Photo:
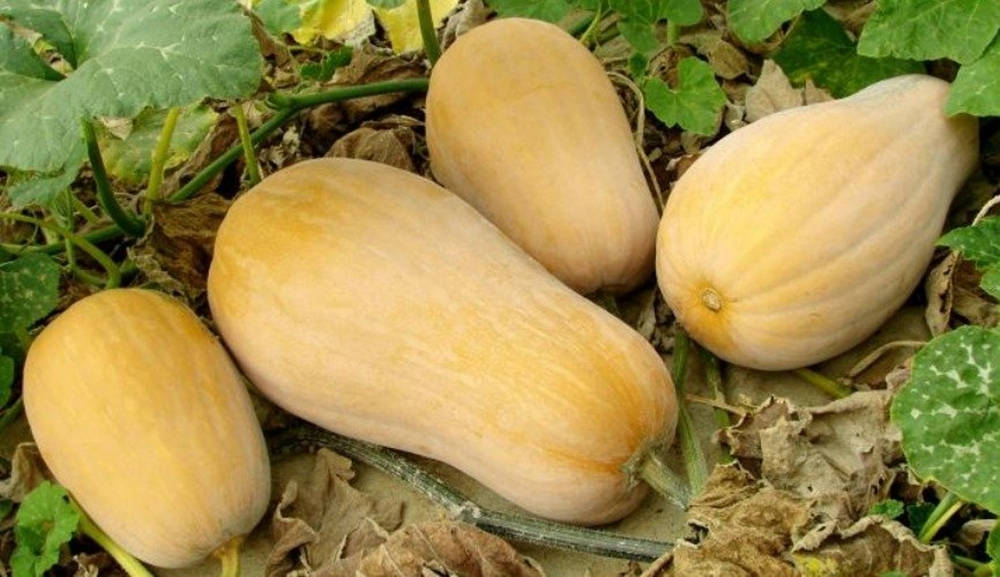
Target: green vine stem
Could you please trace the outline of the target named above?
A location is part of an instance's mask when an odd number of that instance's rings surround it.
[[[668,46],[674,46],[677,42],[680,35],[680,28],[673,20],[667,22],[667,34],[666,41]]]
[[[251,139],[246,116],[243,109],[242,104],[237,103],[230,108],[230,112],[236,120],[248,177],[248,184],[252,187],[261,181],[261,173],[258,161],[255,154],[254,145]]]
[[[300,450],[327,447],[399,479],[447,510],[454,519],[470,524],[502,537],[531,544],[624,559],[647,562],[662,556],[672,545],[668,543],[566,525],[529,517],[502,513],[481,507],[434,476],[393,451],[338,435],[307,424],[300,424],[272,438],[273,455],[288,454]]]
[[[240,550],[243,540],[243,535],[234,537],[213,554],[221,561],[220,577],[238,577],[240,573]]]
[[[952,554],[951,558],[954,563],[972,572],[973,577],[990,577],[994,575],[992,569],[988,563],[983,563],[974,559],[958,555]]]
[[[417,11],[420,31],[423,42],[425,54],[432,67],[434,66],[441,55],[441,50],[435,28],[429,0],[416,0]]]
[[[567,33],[578,38],[586,32],[591,26],[595,19],[595,14],[590,15],[582,18],[575,22],[566,29]]]
[[[79,279],[85,283],[96,286],[100,286],[105,284],[105,280],[97,276],[90,273],[77,265],[75,255],[75,249],[73,244],[68,238],[64,238],[66,259],[71,272]]]
[[[38,252],[53,255],[57,254],[63,251],[65,247],[62,240],[42,245],[29,245],[7,244],[0,245],[5,250],[15,255],[27,254]],[[81,238],[94,245],[118,239],[124,236],[124,232],[115,225],[109,225],[79,236]]]
[[[74,209],[90,224],[97,224],[100,219],[96,213],[67,189],[67,194]]]
[[[101,265],[106,272],[105,288],[114,288],[120,285],[120,273],[118,267],[109,256],[85,238],[79,236],[57,225],[43,221],[39,219],[15,213],[0,213],[0,217],[30,224],[50,230],[60,235],[85,252]],[[61,242],[56,244],[62,246]]]
[[[595,35],[600,31],[602,19],[604,15],[605,7],[605,2],[600,1],[593,18],[589,25],[580,37],[580,42],[586,47],[591,48],[596,44],[595,40],[599,41],[599,39],[595,39]]]
[[[2,414],[0,414],[0,432],[3,431],[23,413],[23,397],[18,397],[16,401],[4,410]]]
[[[685,397],[685,384],[688,371],[688,362],[691,343],[686,333],[680,325],[675,325],[675,335],[671,370],[677,396],[678,416],[677,433],[688,479],[694,494],[698,494],[705,485],[709,476],[706,458],[696,435]]]
[[[276,93],[269,98],[269,104],[277,109],[275,114],[250,135],[251,143],[258,144],[301,110],[322,104],[369,96],[398,92],[426,92],[428,85],[428,78],[414,78],[342,87],[318,93],[295,95]],[[170,202],[181,202],[193,196],[215,176],[240,156],[243,150],[241,144],[232,147],[207,166],[169,198]]]
[[[87,147],[88,156],[94,175],[97,192],[98,203],[115,224],[127,234],[138,237],[144,233],[145,229],[144,222],[119,205],[112,193],[105,166],[98,145],[95,132],[92,123],[86,119],[81,122]]]
[[[834,380],[808,368],[801,368],[793,371],[795,375],[808,382],[824,393],[837,399],[845,398],[850,395],[853,391]]]
[[[123,549],[91,520],[82,509],[76,506],[80,516],[79,529],[83,534],[89,537],[107,551],[130,577],[153,577],[153,575],[144,565]]]
[[[151,159],[150,175],[143,201],[143,215],[148,216],[152,213],[153,203],[159,199],[161,186],[163,181],[165,166],[176,125],[181,111],[180,107],[172,107],[167,113],[154,150]]]
[[[723,406],[727,404],[722,376],[721,372],[720,363],[717,357],[706,349],[701,349],[702,355],[702,360],[705,365],[706,379],[712,391],[714,400],[718,403]],[[725,410],[717,406],[713,408],[713,414],[718,428],[723,429],[731,426],[732,424],[729,413]],[[727,446],[723,446],[723,462],[731,462],[733,458],[732,454]]]
[[[950,519],[965,503],[957,496],[949,490],[931,513],[918,534],[918,538],[921,543],[927,544],[931,542],[940,530]]]

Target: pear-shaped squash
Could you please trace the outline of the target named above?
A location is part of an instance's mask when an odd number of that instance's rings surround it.
[[[264,394],[288,411],[338,433],[448,462],[525,509],[540,515],[569,522],[598,523],[620,518],[634,507],[642,495],[621,470],[629,460],[672,439],[676,419],[674,389],[661,359],[643,338],[613,316],[561,284],[461,199],[431,182],[410,173],[376,163],[344,159],[322,159],[300,163],[271,175],[234,203],[219,229],[208,281],[209,302],[220,333],[248,376]]]
[[[910,296],[929,263],[952,198],[975,167],[978,151],[977,120],[964,116],[948,118],[943,110],[950,85],[931,76],[911,75],[882,81],[848,98],[779,112],[738,130],[716,143],[681,176],[671,193],[661,221],[657,243],[657,277],[666,301],[694,338],[722,358],[739,365],[768,370],[803,367],[838,355],[871,335]]]
[[[578,41],[555,25],[535,20],[511,18],[492,21],[461,36],[444,54],[432,71],[426,107],[427,138],[433,173],[443,185],[470,203],[559,279],[581,293],[627,291],[646,279],[651,272],[658,213],[641,169],[630,127],[618,97],[599,61]]]
[[[162,294],[140,289],[107,290],[78,301],[43,330],[29,349],[24,372],[24,405],[31,430],[46,464],[95,523],[132,555],[152,565],[169,568],[192,565],[251,531],[266,511],[270,493],[269,461],[264,439],[246,389],[225,350],[189,309]]]

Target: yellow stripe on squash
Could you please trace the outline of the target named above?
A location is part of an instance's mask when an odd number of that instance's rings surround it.
[[[912,293],[928,265],[952,199],[975,166],[978,153],[978,124],[969,116],[947,117],[943,111],[950,85],[930,76],[912,75],[882,81],[848,98],[776,113],[724,137],[699,158],[676,183],[661,219],[657,244],[657,277],[664,297],[693,338],[727,361],[752,368],[775,370],[807,366],[838,355],[871,335]]]
[[[41,332],[30,348],[24,369],[24,403],[29,424],[44,460],[55,476],[99,527],[136,558],[159,567],[174,568],[196,564],[235,537],[249,533],[264,514],[270,496],[270,474],[266,446],[247,391],[226,351],[191,311],[174,300],[149,290],[120,289],[101,292],[75,303]]]
[[[557,26],[540,21],[510,18],[492,21],[463,35],[446,51],[432,71],[427,101],[427,138],[434,177],[471,204],[557,277],[582,294],[598,291],[625,292],[645,280],[651,272],[658,214],[640,166],[629,124],[616,93],[599,61],[579,42]]]
[[[674,389],[663,363],[649,343],[616,318],[564,286],[455,195],[419,176],[376,163],[344,159],[319,159],[298,164],[271,175],[234,203],[218,232],[208,283],[209,302],[220,332],[247,375],[267,397],[294,414],[338,433],[442,460],[466,472],[511,501],[539,515],[570,522],[597,523],[620,519],[636,505],[645,491],[631,489],[620,467],[646,445],[670,442],[676,421]]]

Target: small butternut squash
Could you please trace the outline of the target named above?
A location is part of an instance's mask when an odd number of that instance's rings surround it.
[[[271,175],[234,203],[219,229],[208,281],[209,303],[220,332],[246,374],[274,403],[307,420],[344,435],[446,461],[530,512],[567,522],[598,523],[618,519],[631,510],[642,496],[622,471],[623,465],[647,449],[670,442],[676,419],[673,386],[660,357],[642,337],[599,307],[564,286],[458,197],[422,177],[381,164],[350,159],[321,159],[300,163]]]
[[[172,299],[152,291],[136,289],[107,290],[78,301],[45,328],[30,347],[24,370],[24,405],[31,430],[46,464],[96,524],[132,555],[152,565],[169,568],[192,565],[251,530],[263,516],[270,496],[269,463],[264,439],[246,389],[226,351],[190,310]]]
[[[444,54],[432,71],[426,107],[427,138],[433,174],[443,185],[470,203],[559,279],[584,295],[602,289],[611,293],[627,291],[650,277],[658,214],[640,166],[631,130],[619,99],[600,63],[581,43],[555,25],[535,20],[507,18],[481,25],[460,37]]]
[[[675,184],[661,221],[657,244],[657,276],[667,302],[693,337],[720,357],[737,364],[769,371],[802,367],[838,355],[871,335],[911,294],[929,263],[952,198],[976,165],[978,150],[977,120],[967,116],[947,117],[943,111],[950,85],[931,76],[911,75],[882,81],[848,98],[775,113],[725,137],[703,154]]]

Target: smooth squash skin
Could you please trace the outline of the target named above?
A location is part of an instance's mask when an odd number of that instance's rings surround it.
[[[448,462],[528,511],[557,520],[590,524],[616,520],[631,511],[645,491],[631,486],[621,467],[642,449],[671,442],[676,418],[673,386],[660,357],[640,335],[554,278],[461,199],[433,183],[408,172],[361,160],[321,159],[300,163],[271,175],[233,204],[218,233],[208,281],[209,302],[220,332],[247,375],[266,396],[290,412],[335,432]]]
[[[631,130],[619,99],[599,61],[581,43],[555,25],[535,20],[507,18],[480,25],[459,38],[443,55],[432,71],[426,105],[426,132],[433,174],[443,185],[470,203],[559,279],[584,295],[600,290],[613,293],[626,292],[651,275],[658,213],[640,166]]]
[[[160,293],[136,288],[101,291],[74,304],[41,332],[29,349],[24,372],[24,405],[31,430],[46,464],[96,524],[132,555],[157,567],[178,568],[199,562],[234,538],[249,533],[263,516],[270,496],[269,462],[264,439],[246,389],[225,350],[189,309]]]
[[[743,366],[774,371],[807,366],[838,355],[871,335],[910,295],[927,268],[953,196],[974,169],[978,153],[978,124],[969,116],[946,117],[944,110],[949,84],[929,76],[913,75],[884,80],[848,98],[776,113],[726,136],[704,153],[676,183],[665,208],[657,240],[657,277],[666,301],[693,337],[720,357]]]

